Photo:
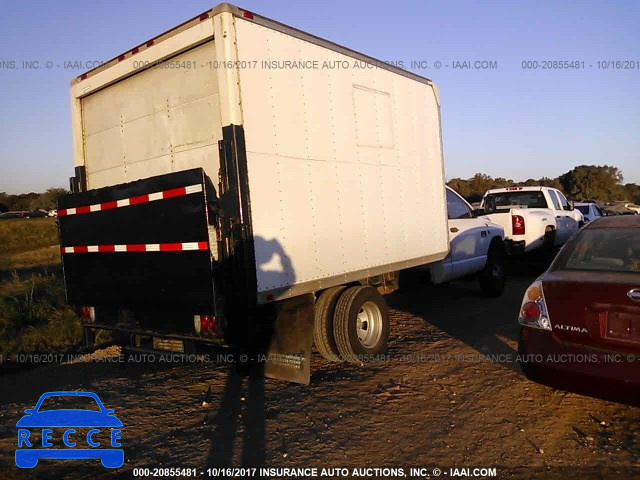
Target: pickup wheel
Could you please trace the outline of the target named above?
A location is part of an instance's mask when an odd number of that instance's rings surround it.
[[[336,345],[334,334],[334,314],[337,302],[341,294],[348,288],[344,286],[340,286],[327,289],[321,293],[315,305],[314,312],[314,328],[313,333],[315,345],[322,356],[329,361],[337,362],[341,360],[339,351]]]
[[[501,295],[504,289],[506,272],[506,253],[503,243],[494,242],[490,247],[487,256],[487,260],[484,269],[479,273],[478,278],[481,290],[486,297],[497,297]]]
[[[549,266],[555,257],[556,253],[560,247],[555,245],[557,233],[556,230],[550,227],[546,227],[542,250],[542,258],[545,270]]]
[[[548,225],[545,230],[543,241],[543,249],[548,250],[553,250],[556,240],[556,230]]]
[[[389,315],[387,306],[381,294],[374,288],[367,286],[355,286],[344,291],[338,300],[334,316],[334,333],[336,344],[342,359],[358,364],[374,360],[372,356],[385,353],[389,335]]]

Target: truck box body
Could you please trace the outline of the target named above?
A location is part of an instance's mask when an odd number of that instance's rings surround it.
[[[224,125],[243,125],[244,129],[259,298],[264,302],[269,291],[277,296],[303,293],[353,278],[437,260],[447,255],[448,241],[443,205],[443,173],[437,92],[429,81],[381,67],[379,63],[270,21],[233,15],[233,8],[222,8],[168,38],[72,84],[72,96],[76,142],[76,166],[85,165],[88,189],[115,185],[201,166],[214,182],[219,171],[218,146]],[[269,68],[261,62],[287,59],[319,62],[317,69]],[[142,69],[163,59],[168,63]],[[338,67],[348,61],[349,68]]]
[[[73,180],[90,204],[162,192],[165,175],[201,169],[204,176],[201,193],[213,187],[206,201],[218,201],[221,217],[234,217],[226,230],[231,239],[225,251],[224,221],[216,223],[206,209],[192,213],[208,224],[208,231],[194,236],[152,234],[148,221],[140,223],[137,244],[208,242],[212,266],[239,246],[252,271],[243,272],[248,293],[259,305],[443,259],[449,252],[438,95],[433,82],[332,43],[224,3],[73,80],[71,94],[76,176]],[[102,211],[77,215],[75,228],[67,229],[62,216],[62,246],[67,284],[91,272],[90,264],[79,270],[71,268],[72,255],[85,255],[94,263],[102,253],[65,253],[64,247],[81,246],[82,238],[75,235],[84,220],[102,215],[113,231],[108,244],[130,244],[127,233]],[[128,216],[149,215],[161,224],[165,202],[176,201],[160,199],[146,205],[124,205]],[[131,286],[145,281],[148,270],[130,266]],[[108,299],[87,291],[82,298],[119,305],[117,293]],[[162,262],[180,252],[148,252],[149,262]],[[170,261],[178,278],[188,275],[178,260]],[[82,202],[73,194],[60,206],[79,207]],[[173,216],[165,228],[177,231],[185,227]],[[166,294],[171,285],[156,280],[155,288]],[[126,261],[122,261],[120,276],[126,276]],[[103,192],[90,199],[93,190]]]

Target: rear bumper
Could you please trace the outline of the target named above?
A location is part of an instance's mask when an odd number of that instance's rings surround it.
[[[118,333],[122,338],[126,338],[124,347],[145,348],[148,350],[163,350],[182,353],[191,353],[192,346],[199,344],[206,344],[218,346],[225,346],[223,339],[216,337],[197,336],[193,335],[169,334],[140,329],[123,327],[114,325],[98,324],[88,324],[83,324],[85,336],[85,345],[89,346],[92,345],[92,335],[99,330],[104,330]],[[164,343],[167,348],[154,348],[154,339],[182,342],[184,351],[177,350],[172,348],[170,343]]]
[[[592,349],[563,343],[557,340],[552,332],[523,327],[520,331],[520,338],[518,350],[520,363],[527,375],[550,385],[591,394],[602,395],[606,393],[621,393],[626,399],[629,393],[636,400],[640,400],[640,356],[625,353],[596,351]],[[605,386],[609,390],[602,390]]]
[[[510,239],[505,239],[505,246],[507,255],[523,255],[525,252],[525,241],[523,240],[519,241],[515,241]]]

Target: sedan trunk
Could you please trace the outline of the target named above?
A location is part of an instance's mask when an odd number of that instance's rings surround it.
[[[640,288],[640,275],[633,273],[599,273],[580,271],[554,271],[543,276],[543,288],[554,337],[562,343],[575,344],[620,353],[640,353],[640,304],[630,292]]]

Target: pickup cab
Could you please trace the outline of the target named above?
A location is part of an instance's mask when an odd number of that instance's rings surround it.
[[[441,284],[455,279],[477,275],[480,286],[485,296],[494,297],[501,295],[504,288],[505,278],[505,258],[504,231],[503,227],[491,221],[488,217],[473,209],[469,203],[456,192],[447,186],[446,188],[450,251],[445,259],[429,266],[431,281],[436,284]]]
[[[485,193],[480,206],[487,214],[491,221],[502,225],[505,231],[507,250],[510,254],[525,253],[540,249],[551,250],[564,244],[584,223],[583,217],[579,210],[575,209],[560,191],[552,187],[534,186],[517,186],[490,190]]]

